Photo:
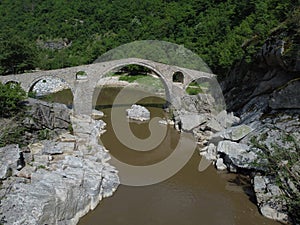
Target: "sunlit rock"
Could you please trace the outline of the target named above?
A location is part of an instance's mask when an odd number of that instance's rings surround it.
[[[150,120],[150,111],[144,107],[139,105],[133,104],[130,109],[126,109],[127,117],[130,119],[141,121],[145,121]]]

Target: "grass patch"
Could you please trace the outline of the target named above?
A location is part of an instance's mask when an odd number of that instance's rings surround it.
[[[126,81],[130,83],[136,83],[143,87],[145,87],[146,90],[158,92],[164,92],[164,86],[161,80],[161,79],[152,76],[146,75],[142,75],[138,74],[140,75],[124,75],[119,77],[119,80],[124,81]]]
[[[189,84],[189,85],[186,89],[186,93],[190,95],[196,95],[201,93],[205,93],[206,91],[207,90],[208,90],[210,86],[209,82],[203,82],[199,83],[196,81],[194,81]]]
[[[123,75],[119,77],[119,80],[122,81],[126,81],[130,83],[132,83],[139,79],[142,79],[148,76],[146,75]]]

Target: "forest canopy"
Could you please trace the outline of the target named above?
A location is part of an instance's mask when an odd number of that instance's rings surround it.
[[[287,18],[297,6],[299,0],[229,0],[225,1],[211,0],[95,0],[88,1],[52,0],[41,1],[36,0],[0,0],[0,75],[19,73],[37,68],[42,69],[53,69],[91,63],[101,55],[111,49],[136,40],[162,40],[182,45],[196,53],[207,63],[214,73],[221,75],[225,74],[232,64],[243,57],[245,49],[241,48],[244,43],[250,40],[262,41],[267,37],[271,30]],[[250,55],[255,49],[248,49],[247,51]]]

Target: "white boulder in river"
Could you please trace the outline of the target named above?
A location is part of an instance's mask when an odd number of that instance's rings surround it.
[[[130,109],[126,109],[127,117],[130,119],[142,121],[145,121],[150,120],[150,111],[144,107],[139,105],[133,104]]]

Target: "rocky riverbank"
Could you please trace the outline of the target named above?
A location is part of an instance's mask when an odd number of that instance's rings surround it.
[[[98,144],[98,138],[104,132],[105,124],[101,119],[97,121],[88,116],[79,115],[75,116],[69,115],[69,119],[73,128],[73,134],[68,133],[63,133],[53,140],[46,140],[30,144],[26,149],[21,151],[18,145],[10,145],[0,149],[1,170],[0,173],[1,184],[0,195],[0,223],[3,224],[67,224],[77,224],[78,220],[90,210],[94,209],[102,198],[111,196],[119,184],[119,180],[116,169],[108,164],[110,157],[108,151],[102,146]]]
[[[299,145],[300,137],[300,86],[299,35],[297,36],[298,25],[287,31],[283,29],[267,40],[257,55],[253,64],[248,64],[243,60],[235,66],[221,84],[227,105],[227,110],[233,111],[236,116],[223,111],[216,116],[210,118],[209,114],[195,115],[187,119],[180,114],[178,118],[181,123],[182,129],[192,131],[203,145],[199,153],[212,161],[217,169],[246,174],[251,178],[258,208],[264,216],[285,223],[297,224],[300,220],[299,209],[300,189],[300,149]],[[294,55],[290,55],[289,48],[293,48]],[[190,123],[196,119],[197,123]],[[284,36],[289,32],[289,37]]]

